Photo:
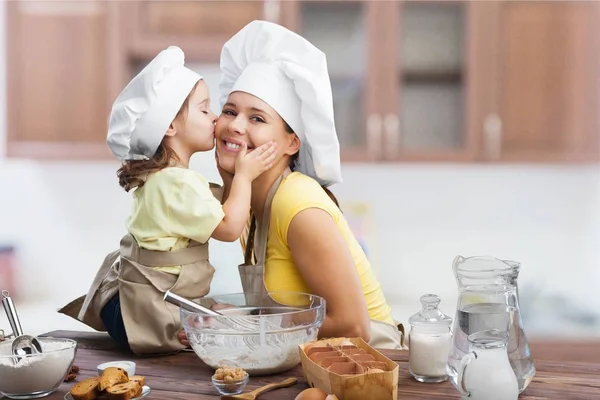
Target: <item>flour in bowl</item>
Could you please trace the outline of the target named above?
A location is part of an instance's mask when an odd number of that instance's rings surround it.
[[[35,356],[24,357],[17,364],[13,363],[13,357],[6,357],[12,355],[11,350],[12,340],[0,343],[0,392],[11,395],[51,391],[60,385],[67,373],[74,359],[76,349],[72,342],[55,340],[48,338],[39,338],[42,346],[43,353]]]
[[[283,372],[301,363],[298,346],[308,341],[315,340],[317,333],[317,328],[310,328],[282,334],[268,333],[261,338],[260,335],[240,334],[219,334],[215,335],[190,332],[189,336],[192,347],[198,356],[208,365],[215,369],[222,366],[237,367],[244,369],[251,376],[265,375]]]
[[[224,366],[233,366],[241,368],[247,371],[250,375],[255,376],[278,373],[286,371],[298,365],[301,361],[298,350],[298,343],[287,347],[272,348],[264,347],[252,351],[238,352],[218,346],[212,347],[203,347],[192,345],[194,350],[206,364],[215,369]]]

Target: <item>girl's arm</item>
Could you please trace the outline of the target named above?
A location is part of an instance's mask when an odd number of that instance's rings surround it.
[[[311,293],[326,298],[326,316],[324,322],[319,331],[319,337],[362,337],[367,343],[370,339],[370,327],[368,311],[363,292],[354,261],[350,253],[346,242],[331,217],[326,211],[316,208],[309,208],[298,213],[293,219],[288,229],[287,240],[294,262],[304,280],[311,289]]]
[[[236,159],[236,169],[237,173],[233,176],[229,190],[223,194],[222,206],[224,214],[224,218],[214,230],[211,237],[220,241],[231,242],[238,240],[242,233],[248,219],[250,212],[251,190],[252,181],[257,178],[260,174],[271,167],[276,155],[277,146],[275,142],[270,142],[262,145],[252,151],[247,153],[247,148],[245,144],[242,145]]]
[[[247,221],[250,210],[251,186],[252,180],[242,175],[238,174],[233,181],[230,193],[225,198],[225,191],[224,191],[222,203],[223,211],[225,215],[223,219],[212,233],[211,237],[217,240],[225,242],[232,242],[238,240]]]
[[[218,167],[221,176],[223,181],[223,192],[222,196],[221,203],[224,204],[228,198],[231,191],[234,175],[226,171],[222,170],[222,168]]]
[[[219,163],[219,159],[216,150],[215,152],[215,159],[217,166],[217,168],[223,182],[223,189],[221,201],[221,204],[224,204],[228,197],[230,192],[234,176],[234,174],[227,171],[222,168]]]

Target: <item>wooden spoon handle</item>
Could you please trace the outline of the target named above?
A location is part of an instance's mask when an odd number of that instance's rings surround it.
[[[274,383],[268,384],[249,393],[247,394],[251,394],[257,397],[260,395],[265,393],[274,389],[281,388],[289,387],[297,383],[298,380],[295,378],[290,378],[278,383]]]

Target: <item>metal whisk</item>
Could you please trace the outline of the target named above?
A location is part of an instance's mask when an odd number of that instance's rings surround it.
[[[181,307],[189,311],[201,313],[207,315],[215,316],[216,321],[228,326],[234,330],[244,332],[260,332],[261,328],[260,319],[256,318],[248,319],[244,317],[237,317],[225,315],[217,311],[208,308],[168,291],[164,295],[164,300],[170,303]],[[268,326],[272,324],[267,323],[261,327],[264,329],[277,330],[281,327],[273,326]]]

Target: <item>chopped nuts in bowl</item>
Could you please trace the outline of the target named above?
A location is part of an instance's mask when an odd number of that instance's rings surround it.
[[[246,386],[249,380],[249,376],[247,372],[240,368],[221,367],[217,369],[215,373],[212,377],[212,383],[221,395],[233,395],[242,393]]]

